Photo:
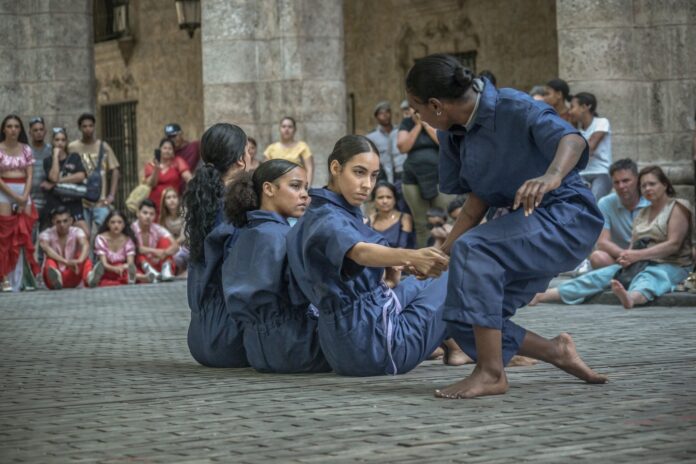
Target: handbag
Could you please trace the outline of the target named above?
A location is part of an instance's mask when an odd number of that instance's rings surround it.
[[[647,259],[642,261],[638,261],[624,268],[619,269],[614,275],[614,279],[620,282],[624,288],[628,289],[633,279],[649,265],[653,263]],[[633,244],[632,249],[636,250],[641,249],[646,249],[653,240],[647,239],[640,239]]]
[[[85,182],[76,184],[70,183],[60,183],[56,184],[53,190],[54,194],[59,196],[68,201],[72,200],[83,199],[92,202],[96,202],[100,199],[102,182],[101,167],[104,153],[102,140],[100,144],[98,161],[96,166],[92,173],[87,178]],[[61,172],[61,177],[65,174]]]
[[[151,192],[151,187],[146,184],[140,184],[131,191],[126,200],[125,204],[127,209],[133,213],[137,213],[139,207],[143,200],[149,196]]]

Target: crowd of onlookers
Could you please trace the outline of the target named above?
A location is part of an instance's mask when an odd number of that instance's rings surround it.
[[[27,132],[19,116],[9,115],[3,119],[0,134],[0,274],[4,291],[45,287],[50,289],[104,286],[143,282],[165,282],[185,274],[188,254],[183,232],[182,196],[200,161],[200,142],[186,140],[180,124],[169,123],[151,161],[145,164],[140,185],[128,195],[126,212],[113,209],[120,178],[119,161],[109,144],[95,137],[95,115],[85,113],[77,120],[78,136],[71,142],[65,128],[52,128],[48,134],[42,117],[29,119]],[[656,297],[655,287],[669,290],[688,275],[686,255],[671,260],[672,253],[683,253],[692,229],[674,236],[672,221],[681,214],[667,215],[663,237],[652,238],[669,244],[660,256],[636,250],[636,221],[646,227],[644,215],[652,221],[662,213],[662,197],[653,191],[655,182],[664,187],[664,194],[671,199],[674,193],[670,182],[657,166],[640,172],[634,162],[628,159],[612,162],[611,128],[608,119],[598,116],[596,96],[586,92],[571,95],[567,82],[555,78],[545,85],[535,86],[528,95],[549,105],[559,116],[579,130],[589,144],[589,163],[580,173],[597,200],[605,219],[605,227],[591,256],[574,273],[615,267],[624,268],[645,254],[651,262],[671,262],[680,269],[663,278],[643,281],[652,293],[629,294],[638,303]],[[394,125],[390,102],[383,101],[374,106],[375,129],[367,135],[380,151],[381,173],[370,202],[364,205],[365,223],[383,234],[392,247],[411,248],[441,245],[464,204],[465,198],[441,193],[438,187],[438,135],[404,100],[399,107],[400,124]],[[254,163],[281,158],[304,166],[311,184],[315,167],[309,145],[296,138],[296,120],[287,116],[280,121],[279,140],[257,155],[257,142],[249,136],[246,150]],[[563,288],[550,295],[540,295],[539,300],[561,299],[567,302],[583,301],[589,288],[608,288],[617,270],[613,274],[605,270],[601,280],[589,286],[584,280],[571,290]],[[667,209],[686,210],[686,225],[691,224],[690,206],[674,199]],[[507,213],[506,209],[490,209],[487,221]],[[495,76],[484,71],[485,85],[496,85]]]

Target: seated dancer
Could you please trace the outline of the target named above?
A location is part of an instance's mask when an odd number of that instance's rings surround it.
[[[590,383],[604,383],[606,378],[594,372],[581,359],[569,334],[562,334],[552,340],[547,340],[514,324],[511,320],[517,309],[528,303],[559,272],[573,268],[589,254],[602,228],[602,218],[592,195],[577,173],[588,162],[587,144],[580,134],[546,105],[536,102],[525,94],[511,89],[498,89],[488,81],[477,78],[454,57],[447,55],[431,55],[417,61],[408,73],[406,84],[409,102],[425,122],[437,129],[440,143],[439,179],[441,192],[453,194],[470,194],[442,249],[451,255],[448,287],[443,316],[448,324],[448,330],[463,350],[478,361],[476,367],[468,378],[436,392],[436,397],[463,398],[506,393],[508,385],[504,367],[515,353],[546,361]],[[489,207],[511,207],[515,211],[479,225]]]
[[[99,230],[94,245],[94,253],[97,261],[87,276],[87,283],[89,287],[115,286],[136,283],[136,275],[135,257],[137,252],[136,239],[125,215],[117,210],[113,210],[108,215]]]
[[[179,245],[172,235],[166,228],[155,222],[156,213],[155,204],[147,197],[139,206],[137,219],[131,227],[136,237],[139,251],[136,260],[137,265],[150,282],[160,281],[165,282],[173,280],[176,269],[173,257],[179,249]]]
[[[330,368],[321,351],[317,329],[317,315],[309,312],[309,303],[290,280],[286,251],[286,236],[290,228],[286,218],[300,218],[309,202],[307,175],[303,167],[283,159],[273,159],[262,164],[254,171],[241,174],[233,182],[226,193],[225,214],[238,229],[235,241],[230,247],[222,269],[222,282],[228,309],[233,319],[243,323],[245,349],[250,365],[260,372],[290,373],[309,372],[328,372]]]
[[[40,233],[39,238],[39,244],[45,255],[43,266],[43,276],[47,288],[57,290],[64,288],[74,288],[84,281],[86,286],[88,275],[92,268],[92,264],[88,257],[90,249],[89,242],[85,233],[80,227],[73,226],[73,218],[69,209],[63,205],[59,205],[50,212],[53,226]]]
[[[640,171],[638,179],[643,197],[652,204],[641,209],[634,221],[632,232],[631,248],[620,253],[615,264],[590,272],[537,295],[531,304],[561,301],[567,304],[579,304],[589,297],[601,292],[610,287],[627,310],[637,305],[645,304],[670,291],[687,277],[694,264],[691,251],[691,239],[693,219],[689,202],[674,198],[675,191],[671,183],[659,166],[649,166]],[[631,280],[627,290],[615,277],[617,271],[642,262],[645,266]],[[643,242],[646,246],[640,249],[635,248],[638,242]]]
[[[308,300],[319,309],[319,335],[323,352],[334,371],[341,375],[363,376],[406,373],[428,357],[445,339],[445,328],[441,312],[446,283],[446,278],[419,280],[412,276],[400,282],[400,266],[407,266],[417,275],[437,277],[447,268],[448,258],[439,250],[432,248],[415,250],[389,247],[383,236],[364,224],[360,205],[368,199],[380,171],[379,152],[372,142],[364,136],[346,135],[337,142],[328,160],[330,176],[329,187],[309,190],[312,201],[306,212],[288,234],[288,260],[293,277]]]
[[[238,232],[236,228],[223,220],[222,205],[224,188],[236,175],[248,169],[253,163],[246,149],[247,137],[241,128],[232,124],[220,123],[212,126],[203,134],[200,147],[201,163],[188,185],[184,198],[186,235],[190,251],[187,290],[191,319],[188,331],[188,345],[192,356],[200,364],[211,367],[249,367],[243,344],[243,335],[241,323],[232,319],[226,308],[223,291],[221,270],[228,253],[229,245],[234,242]]]

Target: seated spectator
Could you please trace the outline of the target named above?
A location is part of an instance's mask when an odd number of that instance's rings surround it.
[[[559,78],[555,78],[547,82],[546,87],[546,93],[544,100],[547,104],[554,108],[560,117],[569,122],[571,122],[571,116],[566,102],[570,101],[570,90],[567,82]]]
[[[90,249],[87,236],[81,228],[73,226],[73,218],[70,211],[64,205],[58,205],[51,213],[51,222],[53,226],[41,232],[39,236],[39,244],[45,255],[43,267],[43,277],[47,288],[58,290],[65,288],[74,288],[79,286],[82,282],[87,283],[87,277],[92,268],[92,264],[88,257]]]
[[[47,188],[45,192],[46,205],[45,212],[50,216],[52,211],[60,206],[65,207],[70,213],[76,226],[82,229],[89,238],[89,231],[84,216],[83,201],[79,198],[71,198],[58,195],[55,191],[56,184],[82,184],[87,176],[80,154],[76,153],[67,154],[66,149],[68,142],[66,130],[62,128],[53,128],[52,144],[53,148],[52,155],[43,161],[43,169],[45,173],[45,180],[44,184]]]
[[[596,111],[597,105],[595,96],[589,93],[582,92],[572,97],[570,110],[571,122],[577,124],[584,138],[588,141],[589,149],[589,160],[585,169],[579,173],[589,185],[596,199],[599,200],[608,194],[611,190],[612,181],[609,174],[609,169],[612,162],[611,130],[609,120],[598,116]]]
[[[536,85],[530,90],[529,94],[534,100],[541,101],[545,101],[546,98],[548,94],[548,92],[545,86],[541,85]]]
[[[645,207],[650,206],[650,202],[641,196],[638,184],[638,168],[635,162],[630,159],[621,159],[611,165],[610,172],[615,192],[608,195],[601,199],[598,204],[604,218],[604,228],[599,237],[595,250],[589,258],[593,269],[597,269],[614,264],[621,254],[629,248],[634,218]]]
[[[672,289],[686,278],[693,265],[691,249],[691,239],[693,219],[689,203],[684,200],[674,198],[675,192],[671,183],[662,170],[656,166],[649,166],[640,171],[639,178],[642,194],[651,204],[640,211],[634,221],[631,248],[621,252],[617,259],[617,263],[588,273],[582,276],[563,283],[558,287],[537,295],[530,305],[540,302],[562,301],[567,304],[579,304],[589,297],[610,287],[626,309],[649,302]],[[635,273],[627,288],[618,281],[618,271],[627,269],[633,266],[638,266],[631,269],[631,274]]]
[[[172,188],[176,190],[179,195],[182,193],[181,186],[189,182],[192,176],[188,165],[184,159],[174,154],[174,142],[166,138],[161,140],[159,147],[159,159],[156,158],[145,165],[143,182],[151,187],[151,192],[149,198],[158,209],[161,200],[163,191],[168,188]]]
[[[399,211],[396,207],[398,195],[396,187],[392,184],[384,181],[377,184],[372,194],[372,200],[375,206],[375,211],[369,217],[369,221],[370,227],[382,234],[389,244],[390,247],[397,248],[414,248],[413,222],[410,215]]]
[[[87,285],[92,288],[96,287],[115,286],[135,283],[138,276],[136,271],[135,258],[137,250],[135,236],[132,231],[125,215],[117,210],[113,210],[107,215],[96,236],[94,246],[94,252],[97,260],[87,278]]]
[[[440,247],[444,242],[447,236],[452,229],[452,225],[447,223],[448,216],[443,209],[436,207],[427,210],[426,215],[427,227],[430,231],[430,235],[427,240],[427,246]]]
[[[466,200],[466,195],[461,195],[456,198],[449,203],[447,209],[447,213],[453,224],[457,219],[462,210],[462,208]]]
[[[163,192],[157,223],[169,231],[180,248],[174,256],[174,260],[177,272],[181,274],[187,267],[189,254],[188,249],[185,245],[184,224],[184,218],[181,212],[180,206],[181,200],[175,189],[169,188]]]
[[[252,137],[247,136],[247,141],[246,150],[248,154],[251,161],[250,165],[248,170],[254,170],[259,165],[258,152],[258,145],[256,140]]]
[[[137,216],[137,220],[132,224],[131,228],[135,236],[139,251],[136,260],[139,270],[143,272],[151,282],[164,281],[172,281],[176,268],[173,257],[180,247],[170,232],[162,226],[154,222],[156,215],[156,209],[154,203],[149,199],[145,199],[140,205]]]

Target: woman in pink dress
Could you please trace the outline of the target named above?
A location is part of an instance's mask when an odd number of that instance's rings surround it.
[[[89,287],[97,287],[114,286],[135,283],[138,276],[136,274],[135,257],[137,252],[136,239],[125,215],[115,209],[108,215],[100,229],[94,244],[94,250],[96,258],[96,262],[87,279]]]

